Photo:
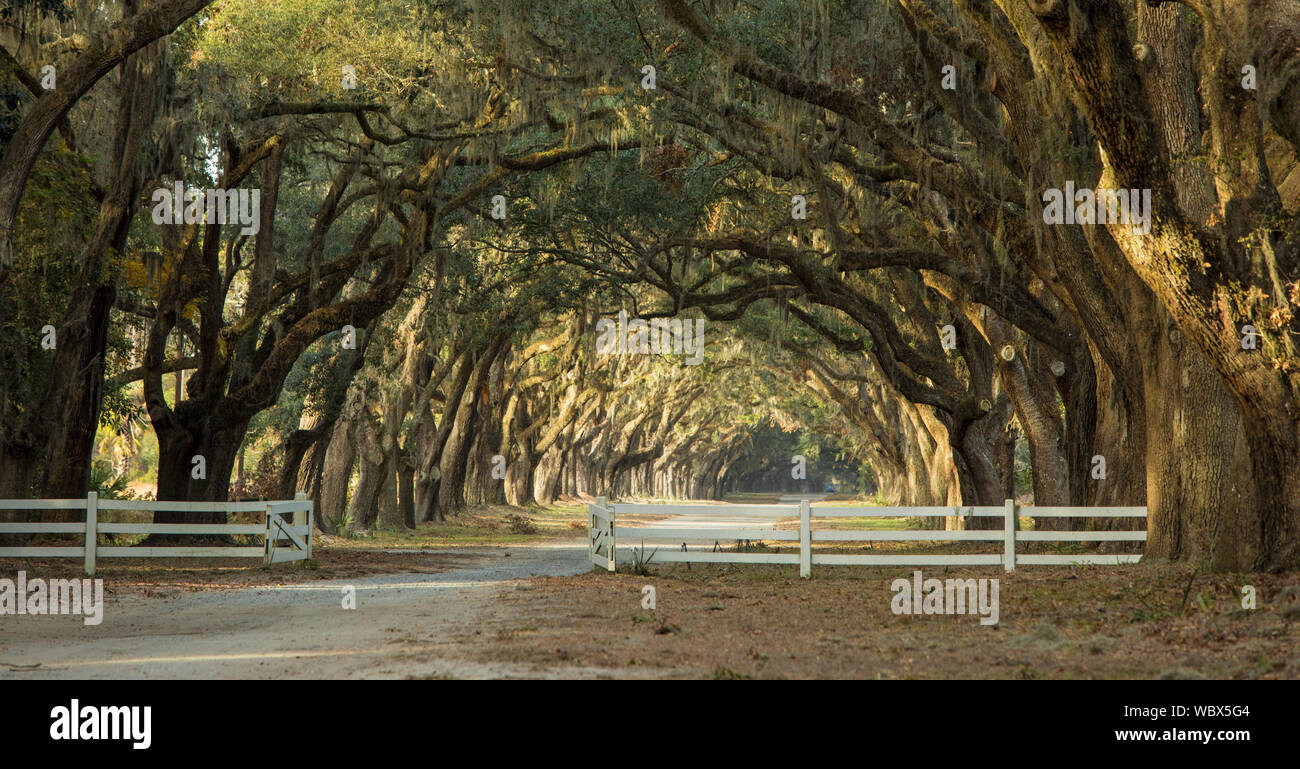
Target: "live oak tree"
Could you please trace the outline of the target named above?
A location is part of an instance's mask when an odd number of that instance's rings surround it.
[[[168,53],[158,40],[205,6],[206,2],[159,2],[142,9],[130,2],[69,13],[29,3],[36,16],[8,15],[4,24],[5,76],[11,94],[20,85],[26,108],[11,116],[0,161],[0,328],[5,329],[5,382],[0,388],[6,408],[0,428],[0,495],[21,497],[31,493],[62,497],[82,494],[90,478],[90,455],[101,413],[102,392],[116,284],[142,178],[151,160],[148,145],[162,106],[157,87]],[[68,254],[44,265],[40,245],[51,241],[41,230],[66,224],[73,225],[57,237]],[[49,305],[31,304],[41,292],[29,291],[35,285],[52,288]],[[88,205],[97,209],[91,222],[67,214]],[[68,272],[68,284],[50,280],[50,268]],[[106,160],[96,164],[91,159],[102,151]],[[41,185],[34,191],[29,183],[34,175]]]

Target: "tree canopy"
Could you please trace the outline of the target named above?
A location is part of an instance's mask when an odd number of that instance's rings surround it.
[[[1300,7],[1294,1],[1002,0],[124,0],[106,3],[30,1],[0,10],[0,497],[75,496],[117,473],[150,432],[158,498],[208,500],[309,491],[322,528],[411,527],[480,503],[545,504],[563,495],[712,498],[746,488],[813,489],[837,480],[902,505],[996,505],[1020,492],[1039,505],[1147,505],[1150,556],[1196,561],[1218,570],[1295,567],[1300,561],[1300,71]],[[805,479],[789,474],[795,455],[810,463]]]

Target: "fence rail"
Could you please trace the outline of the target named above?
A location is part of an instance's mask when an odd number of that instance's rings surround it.
[[[681,550],[655,550],[653,557],[657,562],[798,564],[802,577],[810,577],[812,565],[925,566],[1001,565],[1010,573],[1019,565],[1113,565],[1140,562],[1140,554],[1041,554],[1017,553],[1017,542],[1145,542],[1147,531],[1019,531],[1018,518],[1093,517],[1146,518],[1146,507],[1021,507],[1010,499],[1002,506],[912,507],[812,507],[807,499],[788,505],[701,505],[609,504],[604,496],[589,505],[589,554],[592,565],[614,571],[619,559],[618,551],[662,543],[681,544]],[[970,517],[1001,518],[1002,528],[989,530],[850,530],[812,529],[812,520],[850,517]],[[884,541],[965,541],[1002,543],[1001,553],[957,554],[846,554],[813,552],[814,543],[875,542]],[[717,544],[722,541],[753,540],[798,543],[798,553],[763,553],[717,552]],[[664,526],[626,525],[615,523],[618,515],[689,515],[704,519],[704,524],[673,522]],[[798,518],[798,529],[775,529],[764,521],[737,525],[716,525],[709,517],[785,519]],[[688,550],[687,542],[713,543],[714,551]],[[619,544],[623,539],[632,539],[633,545]]]
[[[0,500],[0,510],[81,510],[85,512],[85,522],[0,522],[0,534],[80,534],[84,537],[82,546],[42,546],[0,547],[0,557],[48,558],[53,557],[82,557],[86,575],[94,575],[98,558],[136,557],[209,558],[262,558],[265,565],[312,558],[312,503],[301,491],[293,501],[207,502],[100,500],[96,491],[81,499]],[[265,517],[261,523],[209,524],[176,524],[99,522],[100,510],[121,510],[147,512],[263,512]],[[102,546],[97,543],[99,534],[235,535],[262,535],[262,544],[247,546]]]

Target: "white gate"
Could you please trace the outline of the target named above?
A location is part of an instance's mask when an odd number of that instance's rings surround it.
[[[311,557],[312,524],[311,519],[312,501],[299,499],[292,502],[271,502],[267,505],[264,561],[266,565],[283,562],[305,560]]]

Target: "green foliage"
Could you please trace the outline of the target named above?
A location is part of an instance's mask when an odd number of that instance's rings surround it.
[[[45,326],[59,327],[66,313],[78,271],[78,261],[96,209],[89,193],[90,173],[87,159],[61,148],[54,148],[38,157],[20,206],[13,241],[14,265],[0,285],[0,391],[3,395],[0,435],[14,430],[46,415],[35,414],[47,389],[55,351],[42,348]]]
[[[640,547],[632,549],[632,559],[631,563],[619,563],[620,570],[624,570],[628,573],[639,576],[650,576],[651,572],[649,567],[654,556],[657,552],[657,548],[647,552],[643,541]]]
[[[428,73],[457,62],[466,21],[453,4],[383,0],[282,0],[270,4],[256,0],[226,0],[212,20],[203,26],[195,41],[192,63],[201,79],[239,74],[243,84],[235,88],[252,101],[268,98],[283,101],[354,97],[365,99],[377,97],[448,99],[449,89],[430,90],[426,86]],[[343,88],[342,66],[354,66],[358,82],[354,92]],[[471,73],[459,66],[461,79]]]
[[[110,464],[106,462],[97,461],[92,463],[90,485],[91,489],[98,492],[101,499],[125,500],[137,499],[136,494],[128,487],[129,479],[123,475],[115,475]]]

